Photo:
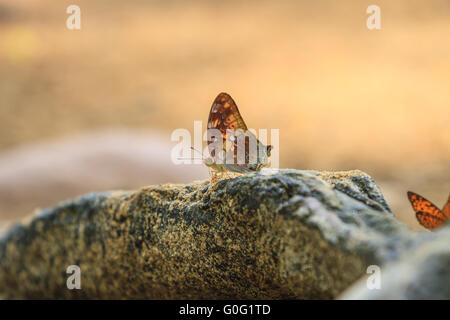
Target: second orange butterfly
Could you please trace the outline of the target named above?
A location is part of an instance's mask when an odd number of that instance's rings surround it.
[[[446,221],[450,220],[450,196],[442,210],[441,210],[428,200],[417,194],[408,190],[407,194],[409,199],[416,214],[417,219],[421,225],[428,229],[434,229],[439,227],[445,223]]]

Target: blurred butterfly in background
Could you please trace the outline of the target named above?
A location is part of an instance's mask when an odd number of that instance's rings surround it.
[[[262,167],[267,166],[272,146],[266,146],[259,141],[254,134],[249,131],[238,109],[236,104],[229,94],[225,93],[220,93],[213,102],[209,115],[207,126],[208,146],[210,157],[205,160],[205,164],[209,167],[218,172],[225,172],[229,171],[242,173],[246,172],[259,171]],[[238,161],[238,147],[239,143],[243,143],[245,147],[245,152],[240,154],[244,156],[240,158],[243,161]],[[222,148],[218,150],[216,142],[221,139]],[[251,143],[258,148],[249,147]]]
[[[412,206],[416,213],[416,217],[421,225],[428,229],[434,229],[439,227],[443,224],[450,219],[450,196],[442,210],[438,209],[436,206],[426,199],[419,195],[415,193],[408,191],[407,194]]]

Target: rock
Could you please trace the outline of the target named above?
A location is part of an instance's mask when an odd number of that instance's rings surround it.
[[[436,234],[417,235],[397,221],[386,203],[380,190],[371,178],[361,171],[327,172],[264,169],[260,172],[222,180],[213,185],[206,181],[182,185],[165,185],[146,187],[133,192],[122,191],[88,195],[41,212],[28,223],[14,227],[0,239],[0,295],[6,298],[138,298],[161,299],[278,299],[282,298],[319,299],[335,298],[366,273],[367,267],[374,264],[382,266],[401,259],[405,254],[429,241],[439,241]],[[81,269],[81,290],[69,290],[66,285],[68,265],[78,265]]]
[[[450,241],[450,224],[448,224],[436,232],[436,235],[430,234],[427,240],[423,241],[423,245],[414,250],[407,253],[399,260],[394,261],[381,268],[380,276],[380,285],[379,289],[368,289],[366,276],[345,291],[340,297],[340,299],[409,299],[413,300],[432,299],[450,299],[450,249],[449,245]]]

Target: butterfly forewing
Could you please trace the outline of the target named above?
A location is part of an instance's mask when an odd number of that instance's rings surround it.
[[[227,130],[234,130],[241,129],[246,132],[247,127],[240,113],[236,104],[230,95],[226,93],[220,93],[213,102],[209,115],[208,122],[208,145],[210,148],[211,157],[215,157],[215,150],[212,146],[212,142],[210,136],[211,129],[217,129],[221,132],[223,141],[222,147],[225,152],[231,148],[231,146],[235,142],[228,140],[227,142]]]
[[[247,127],[245,123],[240,114],[236,104],[229,94],[225,93],[220,93],[216,98],[213,103],[209,114],[208,123],[208,129],[218,129],[221,131],[224,141],[226,140],[227,129],[233,130],[240,129],[246,131]]]
[[[416,213],[416,217],[420,224],[425,227],[429,229],[434,229],[440,226],[447,220],[442,211],[429,201],[421,196],[415,193],[408,191],[408,197],[412,205],[412,206]]]

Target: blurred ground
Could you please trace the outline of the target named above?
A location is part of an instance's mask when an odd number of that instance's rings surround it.
[[[117,1],[113,0],[75,1],[81,7],[82,31],[70,31],[65,27],[66,9],[73,1],[52,1],[0,0],[0,156],[23,146],[105,128],[125,128],[148,129],[162,134],[171,146],[170,133],[177,128],[193,129],[193,120],[206,120],[212,100],[221,91],[229,92],[236,100],[249,128],[280,128],[280,166],[307,169],[343,170],[358,168],[373,176],[381,186],[388,201],[398,218],[414,228],[419,228],[406,196],[406,190],[416,191],[442,208],[450,191],[450,41],[450,3],[446,1],[278,1],[213,1],[152,0]],[[366,6],[377,3],[381,8],[382,30],[370,32],[366,27]],[[26,215],[22,205],[0,213],[0,218]],[[137,187],[141,184],[131,176],[124,187]],[[48,205],[57,201],[48,190]],[[25,194],[22,201],[34,205]]]

